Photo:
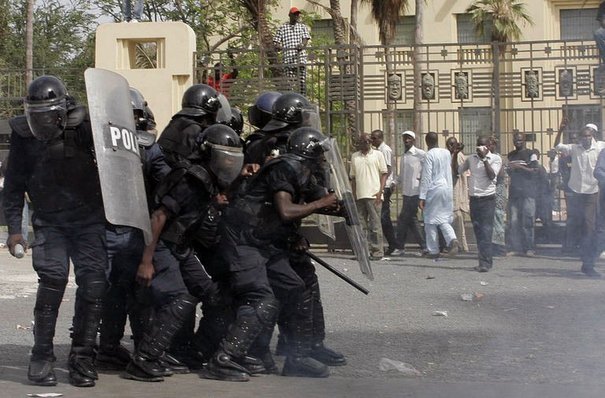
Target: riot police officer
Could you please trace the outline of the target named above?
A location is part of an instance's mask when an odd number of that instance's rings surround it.
[[[121,344],[128,315],[136,346],[140,342],[146,325],[151,316],[152,308],[144,291],[135,287],[135,274],[141,259],[144,243],[142,232],[138,229],[131,227],[107,224],[107,249],[110,268],[109,279],[110,285],[105,296],[102,321],[100,329],[99,346],[96,361],[99,368],[107,370],[124,370],[130,359],[130,352]],[[142,165],[148,204],[153,202],[153,193],[160,182],[170,171],[160,147],[155,141],[156,132],[153,114],[140,91],[131,87],[130,92],[131,103],[136,127],[137,140],[143,159]],[[180,368],[168,358],[172,370],[178,372]]]
[[[237,305],[236,318],[202,374],[206,378],[231,381],[248,381],[250,372],[240,364],[240,359],[245,356],[254,341],[264,329],[273,327],[281,305],[292,314],[289,332],[289,337],[293,347],[283,369],[283,375],[315,377],[326,377],[330,373],[325,365],[309,357],[310,341],[306,337],[309,333],[309,305],[304,282],[291,268],[288,259],[292,244],[299,248],[301,239],[297,232],[299,221],[311,213],[324,209],[337,209],[338,203],[335,194],[326,194],[326,189],[315,184],[312,175],[324,150],[325,137],[317,131],[309,128],[301,128],[293,133],[289,140],[290,152],[268,162],[245,188],[231,199],[225,214],[221,232],[222,237],[219,250],[229,267],[233,298]]]
[[[153,235],[151,243],[146,246],[136,276],[139,283],[150,288],[156,307],[156,313],[149,330],[138,345],[131,361],[127,366],[124,377],[141,381],[161,381],[167,373],[160,359],[174,336],[194,311],[196,303],[200,301],[209,306],[216,305],[222,298],[218,286],[210,277],[193,251],[194,242],[206,245],[214,245],[217,239],[216,230],[219,217],[219,193],[239,175],[243,164],[243,155],[239,136],[228,126],[215,124],[208,126],[215,118],[218,108],[213,106],[216,92],[206,85],[195,85],[185,93],[183,110],[173,117],[158,142],[162,147],[172,170],[161,183],[156,192],[156,206],[151,216],[152,231]]]
[[[72,385],[80,387],[93,387],[98,376],[94,362],[94,351],[106,284],[105,220],[98,175],[94,160],[91,128],[86,109],[73,101],[62,81],[48,74],[33,80],[29,86],[25,100],[25,115],[11,119],[12,134],[4,192],[4,208],[9,230],[8,247],[13,256],[19,244],[27,248],[21,232],[21,217],[25,192],[29,195],[34,208],[33,223],[35,239],[31,244],[33,266],[38,275],[39,281],[34,314],[34,343],[27,378],[36,385],[52,386],[57,383],[53,368],[55,360],[53,342],[58,312],[68,280],[70,259],[74,266],[77,286],[71,349],[68,360],[69,380]]]

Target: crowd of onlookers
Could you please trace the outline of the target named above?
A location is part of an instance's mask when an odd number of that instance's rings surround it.
[[[393,151],[384,141],[383,131],[379,130],[359,136],[358,149],[351,157],[351,177],[361,219],[368,232],[369,248],[372,260],[405,254],[406,243],[417,243],[420,247],[419,255],[435,258],[469,251],[468,234],[464,225],[470,218],[475,236],[479,260],[477,271],[486,272],[491,269],[493,256],[536,256],[535,240],[536,221],[540,221],[545,241],[557,242],[553,213],[565,216],[565,234],[560,240],[563,254],[581,256],[583,274],[593,277],[600,277],[593,265],[601,252],[605,222],[600,222],[600,213],[599,184],[605,184],[605,152],[600,156],[605,142],[595,140],[598,131],[594,124],[589,124],[578,133],[569,132],[567,143],[561,143],[564,122],[555,140],[555,147],[548,152],[547,170],[540,162],[540,150],[527,148],[525,134],[517,132],[512,135],[513,150],[506,155],[498,153],[498,140],[492,136],[482,136],[477,139],[475,150],[464,153],[464,144],[451,137],[446,140],[444,148],[438,148],[438,134],[431,132],[425,134],[426,151],[417,147],[415,132],[408,131],[401,132],[396,139],[402,139],[403,151],[399,158],[399,165],[393,164]],[[397,190],[403,199],[395,226],[391,218],[391,198]],[[559,190],[563,192],[564,200],[558,201]]]

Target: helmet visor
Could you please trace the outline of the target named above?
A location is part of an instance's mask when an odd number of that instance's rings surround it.
[[[61,135],[66,127],[67,121],[67,107],[65,99],[51,104],[47,103],[39,104],[25,102],[24,106],[26,119],[34,137],[42,141],[48,141]]]
[[[230,185],[237,177],[240,173],[244,162],[244,155],[241,147],[235,147],[212,144],[207,144],[212,146],[211,153],[210,163],[209,167],[216,176],[220,186],[224,188]]]

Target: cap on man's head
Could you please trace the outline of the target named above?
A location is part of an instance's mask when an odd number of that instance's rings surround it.
[[[415,133],[412,131],[406,130],[408,131],[405,131],[401,133],[402,137],[406,136],[404,135],[408,135],[410,136],[414,139],[416,138]]]
[[[593,129],[595,132],[599,130],[598,129],[596,125],[591,123],[588,124],[587,123],[585,127]]]
[[[289,14],[300,14],[300,10],[296,7],[291,7],[290,12],[289,10]]]

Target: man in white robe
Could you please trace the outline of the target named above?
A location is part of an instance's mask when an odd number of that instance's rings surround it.
[[[453,220],[453,189],[451,167],[451,155],[449,151],[438,147],[438,135],[434,132],[429,132],[425,138],[428,149],[423,165],[420,186],[420,207],[423,211],[427,248],[429,252],[428,257],[437,258],[440,252],[439,247],[438,230],[441,230],[448,248],[448,254],[454,256],[458,251],[458,242],[453,228],[451,224]]]

